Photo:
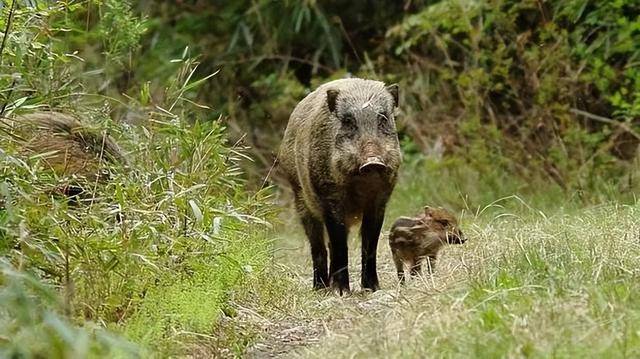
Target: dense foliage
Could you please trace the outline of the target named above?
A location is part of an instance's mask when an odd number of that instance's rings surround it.
[[[273,215],[266,183],[287,118],[297,102],[322,81],[353,75],[400,83],[402,103],[398,126],[407,164],[390,211],[394,216],[408,213],[407,205],[430,201],[474,210],[508,194],[542,192],[550,203],[564,197],[591,203],[635,193],[640,109],[640,3],[633,0],[389,0],[373,1],[307,0],[139,1],[101,0],[44,1],[0,0],[0,356],[141,354],[145,347],[167,353],[177,353],[211,332],[234,289],[269,260],[269,247],[265,232]],[[40,157],[22,155],[19,138],[8,124],[16,116],[45,108],[76,114],[97,130],[111,134],[123,148],[131,163],[127,168],[113,168],[117,175],[107,184],[93,187],[92,198],[78,206],[50,193],[67,180],[47,171]],[[23,346],[37,339],[41,346]]]
[[[3,8],[2,27],[7,29],[1,66],[2,96],[0,146],[0,255],[3,271],[0,277],[0,351],[8,356],[33,356],[82,357],[115,353],[135,355],[146,348],[165,353],[177,353],[194,345],[201,333],[210,333],[232,291],[249,274],[260,269],[269,257],[265,233],[272,210],[268,198],[268,190],[246,193],[238,164],[247,158],[244,148],[227,142],[223,122],[207,119],[208,107],[189,100],[192,91],[213,76],[196,77],[197,62],[186,57],[164,60],[171,63],[171,74],[158,82],[143,84],[140,92],[118,98],[109,96],[110,79],[125,67],[147,25],[132,13],[128,4],[118,1],[99,2],[55,3],[38,7],[19,5]],[[91,185],[90,195],[72,203],[54,190],[72,180],[50,171],[43,160],[46,154],[27,155],[22,149],[23,137],[11,127],[16,115],[50,109],[76,114],[90,127],[113,135],[129,160],[127,167],[115,166],[109,183]],[[135,126],[109,118],[112,110],[136,114]],[[92,6],[99,6],[99,16],[89,28],[82,28]],[[139,345],[141,349],[93,327],[114,330]],[[68,48],[77,47],[97,50],[90,61]],[[163,100],[150,103],[149,87],[162,88]],[[40,345],[20,345],[33,341]]]
[[[217,80],[202,88],[197,97],[210,101],[216,110],[228,116],[229,125],[238,137],[246,132],[260,164],[268,169],[291,108],[313,87],[327,79],[351,74],[399,82],[403,91],[401,130],[406,152],[448,157],[472,166],[482,172],[515,174],[523,178],[537,178],[570,191],[601,191],[604,183],[615,183],[620,191],[630,190],[628,162],[635,158],[639,135],[635,129],[639,106],[638,85],[640,80],[637,59],[640,53],[639,3],[632,1],[556,0],[552,1],[474,0],[422,1],[292,1],[166,2],[157,7],[142,1],[138,8],[153,15],[148,38],[134,67],[136,76],[161,75],[163,70],[155,66],[159,58],[177,54],[186,46],[202,56],[208,71],[221,70]]]

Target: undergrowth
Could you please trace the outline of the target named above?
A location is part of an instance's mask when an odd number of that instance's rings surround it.
[[[351,318],[358,323],[350,327],[348,333],[330,334],[320,345],[301,349],[296,353],[304,357],[323,357],[338,355],[359,358],[378,356],[395,358],[410,357],[544,357],[632,357],[638,355],[640,320],[636,295],[638,276],[637,261],[640,249],[638,240],[637,205],[606,205],[585,209],[568,209],[549,214],[534,210],[511,213],[492,214],[488,211],[465,221],[464,228],[469,240],[465,245],[448,247],[442,253],[434,276],[418,278],[399,288],[389,287],[383,295],[392,298],[389,303],[363,317]]]
[[[108,356],[239,355],[260,336],[257,329],[234,326],[244,303],[253,302],[257,314],[290,320],[338,313],[341,299],[330,297],[321,309],[309,307],[321,297],[300,285],[308,276],[273,264],[270,226],[276,215],[265,174],[291,109],[310,89],[327,80],[352,74],[402,83],[402,104],[398,119],[405,162],[387,214],[386,227],[396,216],[415,214],[423,205],[442,205],[463,213],[462,224],[470,240],[464,247],[446,250],[440,276],[399,290],[411,310],[391,312],[395,325],[387,327],[377,316],[365,317],[351,336],[319,349],[319,353],[391,356],[518,356],[637,356],[638,328],[636,305],[637,210],[634,196],[637,187],[638,47],[638,5],[631,1],[517,1],[507,0],[379,1],[372,5],[342,3],[245,1],[167,3],[93,0],[85,1],[0,1],[0,260],[0,356],[101,357]],[[75,204],[53,193],[75,178],[63,178],[48,170],[41,155],[26,156],[11,123],[17,116],[41,110],[57,110],[75,114],[97,131],[108,133],[121,145],[130,163],[109,168],[114,175],[107,184],[94,184],[85,200]],[[295,250],[278,252],[277,259],[293,264],[309,257],[299,230]],[[251,165],[246,141],[256,146]],[[253,169],[253,182],[245,181],[245,168]],[[136,14],[142,8],[150,18]],[[238,141],[226,141],[231,132]]]
[[[93,1],[3,7],[2,28],[8,28],[1,67],[2,96],[0,146],[0,257],[9,269],[0,276],[4,325],[0,334],[0,352],[31,357],[103,356],[118,352],[123,356],[161,356],[186,354],[194,340],[211,333],[233,291],[239,290],[255,268],[261,268],[269,259],[269,244],[265,233],[275,210],[270,204],[270,187],[248,193],[238,164],[249,159],[243,145],[227,143],[223,118],[210,118],[210,107],[193,101],[192,92],[215,75],[196,76],[198,62],[185,56],[166,60],[173,74],[159,83],[152,81],[141,84],[140,91],[116,99],[101,92],[115,74],[126,69],[130,56],[135,53],[146,23],[131,13],[129,2]],[[22,149],[24,140],[11,124],[19,115],[49,109],[72,113],[96,131],[109,133],[123,149],[128,164],[111,166],[109,183],[93,183],[80,201],[69,201],[54,190],[77,179],[63,177],[48,169],[43,154],[27,155]],[[68,48],[89,46],[88,41],[96,43],[102,55],[87,62]],[[26,289],[12,284],[15,277],[32,284]],[[100,17],[87,19],[91,6],[98,6]],[[124,121],[114,120],[108,115],[115,109],[124,115]],[[129,352],[118,349],[127,340],[133,343]],[[78,25],[79,19],[88,21],[88,29]],[[20,297],[29,298],[29,302],[19,303]],[[161,95],[151,89],[161,89]]]
[[[83,328],[78,328],[61,313],[62,304],[53,288],[44,284],[31,274],[19,270],[2,258],[0,262],[0,304],[0,356],[8,358],[20,357],[24,358],[37,357],[77,358],[115,356],[132,357],[141,355],[140,349],[134,344],[116,336],[95,323],[86,322]]]

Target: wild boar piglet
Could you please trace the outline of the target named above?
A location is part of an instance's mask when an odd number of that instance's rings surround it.
[[[404,267],[407,266],[412,276],[417,274],[421,271],[422,261],[427,260],[429,272],[433,270],[438,253],[444,244],[461,244],[467,241],[459,227],[456,217],[449,211],[443,208],[433,208],[425,205],[423,212],[416,217],[399,217],[392,226],[389,235],[389,242],[398,276],[401,282],[405,281]]]

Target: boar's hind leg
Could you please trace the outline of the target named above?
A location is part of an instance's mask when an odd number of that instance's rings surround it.
[[[310,245],[313,267],[313,285],[314,289],[319,289],[326,288],[329,282],[328,280],[327,265],[327,252],[324,237],[324,230],[322,222],[312,216],[301,201],[297,201],[297,207],[300,218]]]
[[[348,249],[347,244],[348,230],[344,223],[335,219],[335,217],[330,214],[326,216],[325,221],[326,226],[329,237],[330,259],[330,276],[331,286],[337,290],[340,295],[350,293],[348,266]]]
[[[364,212],[361,229],[362,243],[362,261],[361,284],[364,289],[368,289],[374,291],[379,289],[379,284],[376,267],[376,262],[377,246],[385,212],[384,204]]]
[[[304,228],[310,243],[313,266],[313,285],[314,289],[319,289],[326,288],[328,284],[327,263],[327,252],[324,240],[324,229],[322,223],[310,215],[307,215],[302,218]]]

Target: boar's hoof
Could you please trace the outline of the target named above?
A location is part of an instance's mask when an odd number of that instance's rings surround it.
[[[335,293],[341,296],[345,295],[349,295],[351,291],[350,290],[348,275],[342,272],[338,272],[333,275],[331,279],[331,287]]]
[[[334,293],[340,296],[349,296],[351,293],[351,291],[349,287],[342,287],[338,285],[332,285],[332,289]]]
[[[377,275],[377,273],[368,268],[363,271],[361,278],[361,286],[364,291],[374,292],[380,289],[379,281]]]
[[[365,284],[363,283],[362,287],[363,291],[372,292],[374,292],[380,289],[379,283],[375,282],[376,283],[369,283]]]

